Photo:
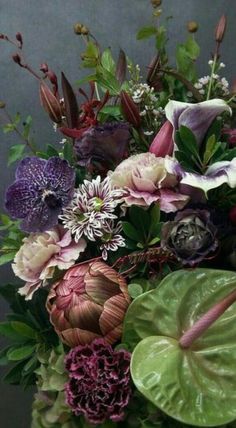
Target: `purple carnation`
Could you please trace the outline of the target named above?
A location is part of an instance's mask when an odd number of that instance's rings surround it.
[[[19,163],[16,173],[16,181],[7,189],[6,196],[5,207],[11,216],[16,219],[23,219],[21,227],[25,232],[42,232],[50,229],[58,223],[58,216],[61,212],[63,207],[67,206],[70,202],[74,193],[75,173],[73,168],[69,166],[68,162],[57,157],[53,157],[47,160],[36,157],[27,157]]]
[[[109,419],[115,422],[121,421],[124,416],[124,407],[128,404],[131,393],[130,374],[130,353],[124,350],[115,351],[102,339],[95,339],[91,345],[79,346],[71,350],[66,357],[65,364],[69,374],[69,381],[66,385],[65,394],[66,392],[67,402],[77,416],[83,415],[88,422],[94,424],[100,424]]]
[[[95,126],[90,128],[84,132],[81,138],[76,140],[75,144],[75,148],[79,161],[79,165],[88,167],[90,168],[96,166],[96,171],[98,172],[107,171],[108,169],[112,169],[124,159],[128,148],[129,141],[131,137],[129,124],[122,122],[112,122],[99,126]]]

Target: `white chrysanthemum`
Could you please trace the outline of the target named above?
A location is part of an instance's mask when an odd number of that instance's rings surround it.
[[[63,210],[63,213],[60,217],[63,223],[64,227],[69,229],[75,236],[76,243],[82,235],[85,235],[89,240],[94,241],[98,238],[102,237],[104,225],[110,220],[116,219],[117,217],[114,213],[116,207],[122,200],[123,190],[112,188],[109,176],[102,181],[99,175],[97,178],[91,181],[85,180],[83,184],[76,189],[71,204]]]
[[[122,223],[120,222],[119,221],[115,227],[113,221],[111,222],[106,224],[103,231],[104,232],[102,238],[102,246],[101,244],[100,248],[102,251],[102,258],[107,261],[108,255],[108,251],[116,251],[121,247],[125,247],[125,240],[123,236],[120,233],[122,229]]]

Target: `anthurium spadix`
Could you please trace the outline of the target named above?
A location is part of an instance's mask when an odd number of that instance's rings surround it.
[[[236,419],[236,312],[236,273],[227,271],[207,269],[195,269],[193,270],[179,270],[168,275],[158,287],[139,296],[131,304],[126,315],[123,342],[127,344],[133,352],[131,362],[131,374],[135,385],[140,392],[158,408],[167,414],[183,423],[196,426],[213,427],[223,425]]]
[[[171,100],[168,103],[165,108],[166,117],[173,126],[173,139],[176,131],[182,126],[184,126],[190,129],[194,135],[199,146],[200,146],[208,129],[215,118],[220,115],[224,112],[231,114],[231,109],[225,101],[221,99],[214,99],[194,104]]]

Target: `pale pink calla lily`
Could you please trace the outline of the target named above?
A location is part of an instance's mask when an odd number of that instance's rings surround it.
[[[158,157],[164,157],[167,155],[171,156],[173,152],[174,146],[173,135],[172,137],[173,131],[173,127],[171,123],[167,120],[162,126],[157,134],[154,139],[150,146],[149,151],[150,152],[154,154]]]
[[[206,101],[202,102],[193,104],[171,100],[168,103],[165,108],[165,113],[167,118],[173,127],[173,139],[175,133],[180,127],[182,125],[188,127],[192,131],[199,146],[202,142],[204,137],[208,129],[215,118],[225,112],[231,113],[231,109],[225,101],[221,99],[213,99]]]

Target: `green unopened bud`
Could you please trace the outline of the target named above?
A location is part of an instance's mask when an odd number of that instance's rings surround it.
[[[76,23],[74,26],[74,30],[75,34],[80,35],[88,35],[89,33],[89,28],[84,25],[80,23]]]
[[[0,109],[4,109],[6,105],[6,103],[2,101],[0,101]]]
[[[195,21],[189,21],[187,24],[187,28],[190,33],[194,33],[197,32],[198,28],[198,23]]]
[[[152,6],[155,8],[159,7],[162,3],[162,0],[151,0]]]

